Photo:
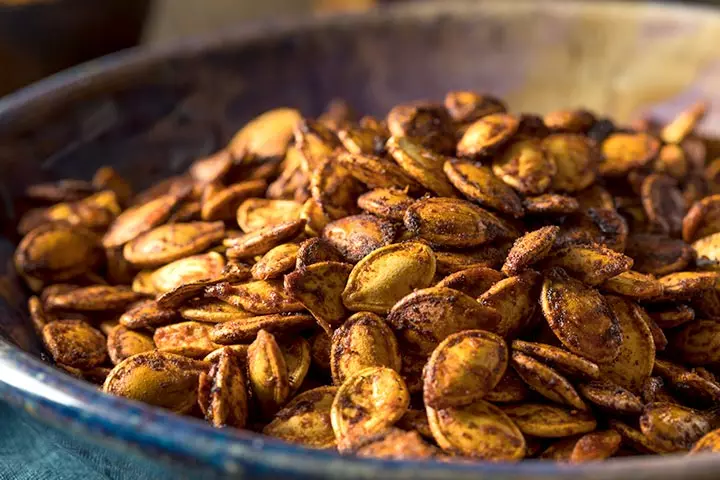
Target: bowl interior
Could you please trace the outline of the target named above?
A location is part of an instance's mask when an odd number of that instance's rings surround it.
[[[110,164],[139,189],[163,177],[183,171],[193,159],[219,149],[242,124],[264,110],[285,105],[298,107],[309,116],[318,114],[333,96],[347,99],[361,112],[381,115],[397,103],[421,98],[440,99],[450,89],[470,89],[492,93],[507,99],[513,110],[545,112],[560,107],[585,107],[625,120],[647,113],[666,120],[693,100],[707,99],[715,109],[703,125],[708,133],[720,132],[720,13],[698,9],[618,3],[482,2],[414,4],[362,16],[279,22],[225,32],[208,39],[194,40],[157,50],[114,55],[55,76],[0,102],[0,223],[0,344],[5,341],[37,356],[42,352],[25,314],[26,291],[16,282],[11,265],[17,207],[21,205],[20,195],[27,184],[64,177],[89,179],[97,167]],[[17,348],[0,348],[0,358],[11,368],[33,370],[37,363],[16,360]],[[674,470],[669,462],[664,469],[653,469],[655,478],[668,478],[688,467],[682,462]],[[59,374],[51,374],[56,388],[77,392],[75,383]],[[613,468],[582,470],[591,478],[601,478],[618,471]],[[130,404],[120,401],[112,404],[122,410]],[[548,467],[547,474],[558,474],[556,467]]]

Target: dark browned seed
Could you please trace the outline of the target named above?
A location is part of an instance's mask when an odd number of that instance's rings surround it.
[[[663,275],[682,270],[687,267],[694,258],[692,247],[681,240],[669,238],[662,235],[641,233],[630,235],[627,242],[625,254],[634,259],[633,269],[639,272],[657,275]]]
[[[529,387],[551,401],[558,403],[567,405],[580,410],[588,410],[587,406],[570,382],[555,370],[533,358],[518,351],[513,351],[511,358],[511,363],[513,367],[518,374]]]
[[[391,134],[398,137],[410,137],[424,146],[441,154],[452,154],[455,149],[455,141],[453,121],[445,107],[441,105],[423,102],[413,104],[399,105],[392,108],[386,118],[388,128]]]
[[[434,350],[436,346],[451,334],[470,329],[493,330],[501,319],[500,315],[497,311],[481,305],[474,299],[458,291],[441,287],[434,287],[414,291],[395,304],[387,318],[388,323],[395,329],[400,343],[419,353],[428,355]]]
[[[617,319],[604,297],[595,290],[568,276],[564,270],[556,267],[546,272],[541,297],[542,309],[545,317],[553,331],[569,350],[590,360],[598,363],[611,362],[619,355],[622,336]]]
[[[633,260],[629,257],[601,245],[595,244],[573,245],[558,250],[548,257],[545,263],[550,266],[562,267],[568,273],[588,285],[595,286],[600,284],[611,278],[628,271],[633,266]]]
[[[600,378],[601,373],[599,367],[594,363],[580,356],[558,347],[540,343],[536,343],[519,340],[512,341],[512,349],[536,358],[540,360],[547,365],[572,378],[587,379],[595,380]]]
[[[585,212],[572,215],[565,220],[556,241],[557,247],[562,247],[577,244],[597,243],[619,252],[624,252],[629,232],[629,228],[626,219],[614,209],[598,209],[590,208]]]
[[[706,197],[690,206],[682,222],[682,239],[689,243],[713,234],[720,232],[720,195],[717,194]]]
[[[506,338],[513,338],[529,326],[537,306],[536,300],[539,288],[540,274],[533,270],[525,270],[524,273],[501,280],[491,287],[477,299],[480,304],[498,312],[502,320],[496,325],[486,328]]]
[[[328,224],[322,231],[322,238],[336,250],[341,253],[345,260],[351,263],[356,263],[373,251],[392,243],[397,233],[396,224],[388,220],[366,214],[346,217]]]
[[[682,304],[650,304],[645,308],[648,314],[660,328],[667,329],[676,327],[695,319],[695,311],[689,306]]]
[[[643,403],[640,398],[628,390],[618,385],[608,381],[602,380],[597,380],[589,383],[578,385],[578,390],[585,399],[607,411],[614,414],[625,415],[636,415],[641,413],[643,407]]]
[[[472,297],[479,297],[495,284],[504,278],[503,274],[493,269],[482,266],[474,266],[448,275],[434,286],[449,288],[460,291]]]
[[[501,271],[507,275],[515,275],[531,265],[543,259],[550,251],[554,243],[560,229],[556,226],[548,226],[528,233],[516,240],[508,254]]]
[[[574,213],[580,211],[580,205],[576,199],[570,196],[552,193],[545,193],[545,194],[534,196],[527,196],[523,201],[523,206],[528,214],[547,215],[564,215]]]
[[[599,172],[604,176],[620,176],[636,168],[644,166],[656,157],[660,148],[660,143],[658,139],[646,133],[612,133],[601,145],[603,160],[599,166]]]
[[[84,369],[100,366],[107,359],[107,351],[105,338],[103,334],[82,320],[57,320],[44,325],[42,332],[42,338],[45,346],[56,362],[73,367]]]
[[[306,267],[312,264],[326,261],[343,262],[343,257],[328,241],[318,237],[313,237],[300,243],[296,256],[296,269]]]
[[[507,185],[495,176],[490,168],[465,159],[450,159],[444,163],[443,171],[453,185],[469,200],[476,202],[481,205],[515,217],[521,217],[524,213],[522,203],[518,195]]]
[[[437,273],[441,275],[447,275],[461,271],[471,267],[476,267],[499,268],[506,257],[508,249],[503,248],[490,245],[486,246],[484,245],[479,248],[467,251],[450,251],[434,250],[437,266]]]
[[[687,451],[702,437],[713,429],[713,421],[711,416],[705,413],[673,403],[651,403],[645,406],[643,413],[639,419],[640,429],[658,451],[665,453]]]
[[[65,179],[54,182],[35,184],[30,186],[25,189],[25,196],[31,199],[48,202],[58,202],[79,200],[95,192],[94,186],[90,183],[85,181],[72,179]]]
[[[641,195],[642,202],[649,221],[656,230],[674,236],[680,233],[686,210],[685,201],[677,185],[677,181],[668,175],[651,174],[642,182]]]

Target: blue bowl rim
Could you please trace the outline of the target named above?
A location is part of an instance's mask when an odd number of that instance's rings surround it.
[[[187,459],[225,473],[236,474],[255,469],[264,471],[338,478],[440,478],[452,474],[456,478],[475,478],[479,475],[501,478],[532,476],[536,478],[618,478],[622,475],[652,474],[655,478],[667,478],[720,470],[720,456],[703,454],[687,458],[679,455],[620,458],[594,464],[566,465],[531,460],[518,463],[450,463],[364,459],[340,456],[331,452],[307,449],[249,432],[230,429],[217,429],[197,419],[179,416],[138,402],[106,395],[93,386],[65,374],[0,338],[0,398],[36,414],[42,412],[41,420],[74,431],[141,453],[149,446],[173,459]],[[116,82],[163,60],[185,57],[229,46],[251,45],[255,42],[319,29],[386,21],[391,18],[410,18],[430,20],[436,17],[466,11],[514,10],[518,13],[547,12],[562,16],[581,9],[599,15],[616,15],[636,8],[647,15],[704,17],[711,16],[720,19],[720,12],[700,5],[632,4],[616,1],[588,4],[571,1],[534,0],[518,0],[509,5],[497,0],[484,0],[477,2],[434,3],[426,2],[391,6],[370,13],[317,15],[306,18],[271,20],[251,23],[238,29],[175,41],[167,45],[148,48],[137,47],[103,57],[63,71],[33,84],[0,100],[0,132],[12,131],[37,109],[48,110],[71,100],[76,92],[82,93]]]

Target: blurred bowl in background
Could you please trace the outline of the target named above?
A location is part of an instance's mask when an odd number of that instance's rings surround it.
[[[141,37],[143,25],[152,0],[0,0],[0,63],[3,71],[0,75],[0,96],[70,66],[105,54],[136,45]]]

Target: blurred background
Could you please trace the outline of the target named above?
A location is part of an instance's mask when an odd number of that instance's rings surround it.
[[[178,37],[213,31],[244,21],[281,15],[285,16],[319,12],[369,9],[382,4],[415,1],[411,0],[0,0],[0,96],[67,67],[101,55],[142,43],[156,44],[168,41]],[[720,0],[675,0],[679,3],[700,3],[720,5]],[[602,1],[598,0],[575,0],[580,1]]]

